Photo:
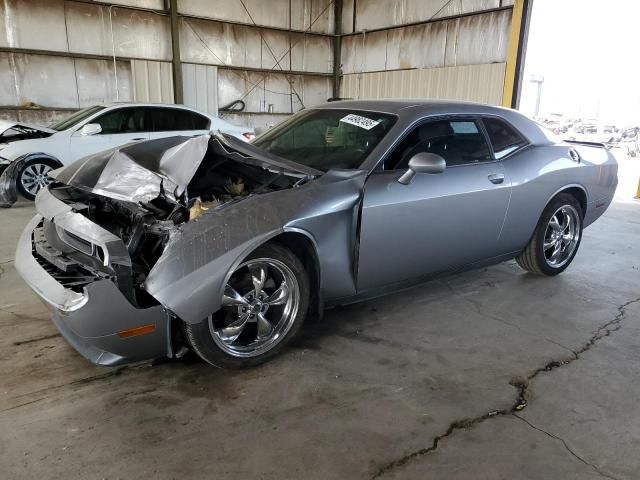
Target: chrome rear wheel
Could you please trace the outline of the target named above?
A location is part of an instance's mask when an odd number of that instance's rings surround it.
[[[583,208],[574,194],[562,192],[551,200],[542,213],[535,230],[527,246],[516,259],[519,265],[524,269],[534,274],[550,276],[557,275],[566,269],[572,262],[579,248],[583,226]]]
[[[549,220],[545,233],[543,248],[545,259],[548,265],[554,268],[560,268],[571,259],[580,239],[581,229],[580,230],[581,218],[575,207],[571,205],[564,205],[556,210]]]

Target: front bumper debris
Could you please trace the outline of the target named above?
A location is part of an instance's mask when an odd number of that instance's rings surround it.
[[[170,315],[159,305],[148,308],[138,308],[131,303],[118,288],[112,279],[98,278],[83,285],[67,288],[62,282],[65,277],[56,265],[38,253],[38,249],[42,251],[42,245],[37,249],[34,235],[38,235],[44,219],[42,215],[37,215],[29,223],[22,234],[17,246],[15,268],[29,286],[49,308],[53,322],[60,332],[77,351],[94,364],[108,366],[113,366],[171,355],[170,332]],[[124,336],[121,332],[145,325],[155,325],[153,332],[138,336]],[[48,246],[48,256],[58,257],[59,262],[70,261]],[[107,259],[111,252],[104,243]],[[55,209],[55,201],[46,206]]]

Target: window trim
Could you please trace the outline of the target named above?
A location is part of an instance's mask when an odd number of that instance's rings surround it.
[[[514,155],[529,147],[531,144],[527,137],[522,134],[522,132],[506,119],[498,115],[492,114],[483,114],[478,116],[482,123],[487,139],[491,147],[492,152],[495,160],[498,161],[504,161],[508,159]],[[516,133],[524,143],[519,147],[503,157],[498,160],[495,156],[495,150],[487,129],[484,123],[485,119],[496,119],[504,123]]]
[[[471,166],[481,164],[487,164],[500,162],[504,159],[496,159],[493,150],[492,144],[489,139],[482,119],[482,115],[476,114],[445,114],[443,115],[438,115],[423,117],[415,121],[405,129],[401,136],[392,144],[372,170],[372,173],[381,172],[379,173],[401,172],[406,170],[398,169],[388,170],[384,169],[384,163],[399,145],[417,128],[427,123],[445,120],[455,121],[472,120],[477,124],[479,131],[483,137],[491,155],[491,159],[483,162],[468,163],[455,165],[451,165],[447,164],[446,169]]]

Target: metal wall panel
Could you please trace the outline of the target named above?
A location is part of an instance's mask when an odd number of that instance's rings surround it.
[[[451,47],[453,51],[447,51],[446,65],[462,65],[482,63],[506,62],[507,48],[511,23],[511,11],[506,10],[489,14],[459,18],[450,22],[454,22],[454,27],[448,29],[447,45]]]
[[[241,71],[218,68],[218,97],[219,105],[224,105],[241,98],[245,103],[247,112],[278,113],[290,113],[325,102],[331,95],[332,79],[327,77],[318,77],[302,75],[289,75],[281,73],[268,73]]]
[[[62,119],[72,114],[73,111],[62,110],[36,109],[25,108],[23,109],[14,109],[0,110],[0,119],[4,120],[8,120],[46,126]]]
[[[257,134],[260,134],[285,120],[291,116],[291,114],[246,113],[238,113],[220,112],[220,118],[239,126],[249,126],[254,128]]]
[[[83,53],[101,55],[112,55],[115,47],[116,56],[155,60],[172,60],[169,18],[165,15],[160,15],[150,12],[140,11],[102,6],[68,2],[66,6],[67,25],[69,41],[69,51],[76,53]],[[113,43],[111,30],[113,25]]]
[[[130,6],[158,10],[164,10],[164,0],[108,0],[108,3],[117,4],[125,6]],[[105,1],[103,0],[87,0],[90,1]]]
[[[264,30],[238,25],[234,25],[200,19],[184,18],[180,22],[180,31],[182,60],[186,62],[240,67],[291,70],[325,73],[331,73],[332,61],[331,38],[270,30]],[[293,55],[290,59],[289,49],[291,45]]]
[[[180,13],[202,17],[246,24],[273,27],[278,28],[329,34],[333,34],[333,5],[332,0],[244,0],[248,13],[244,8],[239,0],[180,0],[179,5]]]
[[[506,61],[506,54],[511,17],[511,12],[507,10],[420,25],[345,37],[342,44],[342,70],[345,74],[361,72],[413,68],[431,68],[435,67],[500,62]]]
[[[491,9],[500,7],[500,0],[356,0],[356,31],[368,30],[401,25],[429,20],[435,18],[441,18]]]
[[[0,53],[0,105],[20,105],[35,104],[40,106],[62,108],[78,108],[93,104],[113,101],[117,99],[112,61],[100,60],[76,59],[54,56],[11,53]],[[131,100],[131,71],[129,62],[117,62],[119,99],[123,101]]]
[[[505,63],[496,63],[492,64],[472,65],[415,70],[403,70],[345,75],[342,82],[341,96],[345,98],[433,98],[472,101],[500,105],[502,100],[505,67]]]
[[[191,107],[207,112],[214,115],[218,115],[218,82],[217,67],[212,66],[189,64],[182,64],[184,104]]]
[[[266,74],[258,72],[250,72],[224,69],[220,68],[218,72],[218,100],[220,105],[225,105],[239,99],[245,102],[247,112],[268,112],[270,107],[274,113],[291,113],[291,88],[288,75],[275,73]]]
[[[78,107],[77,93],[75,88],[75,80],[73,60],[68,58],[33,55],[15,54],[14,57],[16,65],[15,72],[17,77],[16,82],[18,86],[18,100],[16,105],[20,105],[32,103],[39,105],[71,108]]]
[[[117,56],[163,60],[171,60],[171,45],[168,16],[149,12],[57,0],[4,0],[0,5],[0,15],[4,21],[0,22],[0,46],[18,48],[102,55],[111,55],[115,52]]]
[[[355,0],[343,0],[342,17],[342,34],[353,33],[354,6]]]
[[[67,51],[64,15],[64,0],[2,0],[0,4],[0,16],[2,20],[0,24],[0,46],[5,47],[32,49],[44,49],[54,51]]]
[[[132,84],[132,76],[131,61],[120,61],[116,62],[117,82],[117,91],[114,75],[114,66],[112,61],[85,59],[74,59],[77,78],[78,98],[80,107],[116,101],[131,101],[133,97]]]
[[[0,53],[0,105],[7,106],[11,106],[18,105],[19,92],[20,87],[17,83],[18,77],[16,74],[16,68],[14,55],[7,53]]]
[[[172,67],[171,63],[140,60],[132,60],[131,64],[133,88],[133,100],[141,102],[166,103],[173,103],[173,86]]]

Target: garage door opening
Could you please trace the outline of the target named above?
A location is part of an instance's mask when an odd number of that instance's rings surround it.
[[[607,3],[570,0],[559,2],[551,0],[534,0],[530,22],[525,65],[521,81],[519,109],[546,126],[562,138],[573,140],[603,143],[613,151],[619,163],[619,184],[616,196],[618,201],[631,202],[639,195],[640,163],[640,91],[637,86],[640,68],[635,60],[635,46],[637,42],[637,19],[640,14],[640,3],[630,0],[622,0]]]

